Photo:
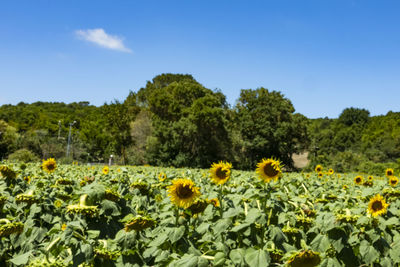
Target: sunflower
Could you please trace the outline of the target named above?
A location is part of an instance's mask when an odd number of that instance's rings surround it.
[[[354,179],[354,183],[358,185],[362,185],[363,183],[363,177],[360,175],[356,176]]]
[[[54,172],[57,167],[57,164],[54,158],[50,158],[46,160],[43,160],[42,166],[43,170],[44,170],[49,173],[50,173]]]
[[[389,205],[390,204],[387,204],[384,198],[379,194],[376,194],[369,202],[369,203],[367,211],[369,213],[374,217],[384,214],[385,214]]]
[[[399,180],[396,176],[391,176],[389,179],[389,184],[394,187],[395,186],[398,184]]]
[[[102,169],[103,174],[106,175],[109,173],[109,167],[108,166],[104,166]]]
[[[315,172],[319,173],[322,172],[323,168],[321,164],[320,166],[319,163],[315,168]]]
[[[214,199],[210,199],[209,202],[210,203],[215,207],[219,207],[220,205],[219,199],[217,198],[212,198]]]
[[[192,181],[188,179],[176,179],[172,181],[172,185],[168,187],[168,195],[170,196],[171,202],[172,202],[179,207],[185,208],[185,209],[195,202],[196,198],[200,196],[200,194],[199,187],[196,187]]]
[[[201,199],[197,200],[190,206],[189,206],[188,210],[190,210],[190,211],[193,216],[201,213],[204,212],[204,211],[210,203],[208,200],[199,200]]]
[[[334,171],[331,167],[328,172],[329,176],[330,175],[334,174]]]
[[[161,172],[160,174],[159,172],[158,178],[160,182],[162,182],[166,180],[167,179],[167,175],[163,172]]]
[[[322,178],[323,176],[323,172],[319,172],[317,176],[319,177],[317,178]]]
[[[394,170],[391,168],[387,168],[385,172],[385,175],[388,177],[390,177],[394,175]]]
[[[229,180],[231,173],[232,164],[225,162],[220,161],[219,163],[213,163],[209,171],[210,172],[210,176],[214,183],[219,184],[223,184],[227,182]]]
[[[265,182],[269,182],[273,180],[277,181],[279,177],[283,174],[282,173],[279,160],[275,160],[272,158],[268,158],[270,159],[262,159],[262,161],[257,164],[257,168],[256,171],[261,179]]]
[[[369,175],[368,177],[368,181],[373,181],[373,176]]]

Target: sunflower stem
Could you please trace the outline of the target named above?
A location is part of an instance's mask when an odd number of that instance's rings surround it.
[[[179,217],[179,209],[180,208],[176,207],[175,212],[175,226],[178,227]]]
[[[223,185],[221,184],[219,188],[218,197],[220,204],[219,209],[221,220],[223,216],[223,204],[222,200],[223,194]]]

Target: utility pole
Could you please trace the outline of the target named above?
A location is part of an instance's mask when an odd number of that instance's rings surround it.
[[[71,122],[73,123],[69,123],[69,133],[68,137],[67,150],[66,155],[67,159],[69,157],[69,153],[71,140],[71,133],[72,125],[73,125],[77,122],[75,121]]]

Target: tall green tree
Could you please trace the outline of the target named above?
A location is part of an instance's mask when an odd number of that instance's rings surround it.
[[[171,75],[168,75],[168,82],[163,83],[159,86],[149,85],[150,92],[141,92],[149,96],[145,99],[148,104],[149,109],[153,115],[153,136],[149,139],[148,158],[152,164],[163,165],[185,166],[198,167],[207,167],[213,162],[219,160],[226,159],[227,151],[230,143],[227,129],[226,128],[226,115],[227,107],[225,97],[220,93],[206,88],[194,80],[185,76],[178,75],[175,80]],[[157,76],[154,80],[158,81]]]
[[[287,167],[293,167],[292,154],[298,151],[301,147],[299,144],[306,141],[306,126],[304,118],[300,116],[295,116],[293,104],[279,92],[275,91],[270,91],[264,88],[259,88],[255,90],[250,89],[242,90],[236,106],[236,122],[240,133],[242,145],[241,144],[240,158],[241,168],[254,168],[257,162],[266,157],[274,157],[280,159]]]

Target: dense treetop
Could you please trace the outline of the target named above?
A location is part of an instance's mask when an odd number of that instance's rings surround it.
[[[0,107],[0,157],[27,161],[50,157],[55,157],[62,161],[106,162],[112,153],[119,164],[146,164],[174,166],[207,167],[213,162],[224,160],[232,162],[236,168],[252,169],[261,158],[274,157],[281,160],[288,169],[293,169],[292,153],[309,152],[310,164],[309,169],[317,163],[329,165],[340,171],[369,170],[380,163],[391,162],[395,165],[400,157],[400,113],[389,112],[386,116],[371,117],[368,110],[351,107],[343,110],[338,119],[308,119],[303,115],[296,113],[291,101],[281,93],[263,88],[251,89],[243,89],[234,107],[229,106],[224,95],[220,91],[207,89],[188,74],[162,74],[157,76],[136,92],[131,91],[123,102],[115,101],[96,107],[87,102],[69,103],[71,104],[40,102],[28,104],[22,102],[16,105],[4,105]],[[66,158],[65,151],[71,129],[71,157]]]

